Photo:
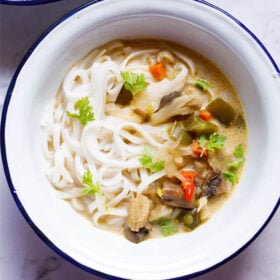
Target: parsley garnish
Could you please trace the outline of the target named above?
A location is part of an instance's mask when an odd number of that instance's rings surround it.
[[[82,183],[88,186],[87,188],[82,191],[82,194],[85,195],[95,195],[96,193],[101,194],[100,186],[99,182],[98,182],[94,184],[93,181],[93,177],[90,171],[88,169],[84,174],[82,179]]]
[[[156,154],[152,149],[151,147],[145,146],[143,149],[143,154],[141,158],[139,158],[139,162],[140,162],[142,166],[150,170],[151,173],[153,173],[161,171],[164,167],[165,161],[162,160],[158,161],[155,160],[156,156]]]
[[[235,183],[236,179],[236,172],[232,171],[228,169],[227,169],[223,171],[223,175],[225,179],[233,183]]]
[[[82,125],[84,126],[89,122],[94,120],[95,118],[94,119],[93,107],[89,105],[89,101],[88,97],[84,97],[80,99],[75,103],[75,108],[79,110],[79,112],[78,114],[69,112],[70,111],[66,111],[67,115],[70,117],[79,119]]]
[[[207,150],[211,152],[214,152],[215,150],[219,150],[223,148],[226,138],[225,136],[217,134],[216,132],[215,132],[211,134],[208,139],[207,139],[205,135],[202,135],[197,138],[197,140],[199,144],[202,149],[202,153],[200,154],[203,154],[205,150]]]
[[[237,181],[237,173],[245,161],[244,155],[243,148],[241,144],[237,145],[233,153],[235,160],[230,161],[228,164],[227,169],[223,171],[223,175],[225,179],[233,183],[236,183]]]
[[[235,149],[233,153],[235,157],[239,160],[242,160],[243,162],[245,161],[244,156],[243,148],[241,144],[239,144]]]
[[[143,73],[139,74],[131,72],[121,72],[121,75],[124,81],[124,87],[132,93],[133,97],[139,92],[145,90],[147,86],[147,84],[145,81],[145,77]]]
[[[165,222],[166,223],[160,226],[162,235],[166,237],[174,234],[178,232],[178,227],[172,224],[171,225],[171,220],[169,220]]]
[[[200,89],[205,91],[208,90],[208,89],[210,86],[208,82],[204,80],[200,79],[198,79],[197,81],[196,79],[195,86]]]
[[[167,237],[174,234],[178,232],[178,228],[177,226],[173,224],[171,219],[161,218],[158,219],[154,222],[157,223],[160,225],[160,229],[163,236]]]

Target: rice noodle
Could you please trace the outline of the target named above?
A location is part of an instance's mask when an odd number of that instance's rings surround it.
[[[120,118],[110,116],[106,114],[106,103],[115,101],[123,85],[123,81],[120,75],[121,71],[131,71],[144,74],[148,85],[147,89],[135,100],[135,104],[141,108],[159,102],[162,97],[172,91],[181,89],[185,86],[190,70],[193,74],[195,70],[192,60],[168,46],[168,50],[160,48],[150,48],[142,50],[134,47],[126,47],[121,41],[116,41],[93,51],[71,68],[66,75],[56,96],[48,105],[42,121],[42,146],[47,161],[46,174],[61,198],[69,200],[74,208],[80,212],[86,212],[97,227],[119,230],[125,224],[129,197],[146,190],[150,184],[166,174],[165,170],[151,174],[139,162],[144,146],[149,146],[156,151],[165,149],[166,135],[166,126],[160,126],[154,127],[148,124],[142,125],[136,122],[123,120],[120,113]],[[78,119],[72,119],[67,116],[66,111],[75,112],[75,102],[83,97],[88,97],[91,104],[94,108],[95,120],[82,127]],[[176,75],[172,78],[166,78],[159,82],[154,80],[146,65],[162,57],[167,60],[169,70]],[[90,170],[93,175],[93,181],[101,185],[101,195],[82,195],[82,191],[85,187],[81,181],[86,170]]]

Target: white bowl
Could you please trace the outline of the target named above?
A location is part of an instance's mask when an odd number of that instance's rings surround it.
[[[197,275],[216,267],[237,254],[251,242],[258,235],[268,222],[279,205],[279,183],[278,179],[280,151],[280,121],[279,117],[280,89],[279,69],[260,41],[243,25],[227,13],[212,5],[203,1],[142,0],[138,1],[113,0],[111,1],[94,1],[85,5],[71,13],[49,29],[35,44],[33,48],[29,51],[17,70],[9,88],[3,111],[1,131],[3,164],[9,185],[18,207],[28,222],[37,233],[51,248],[74,264],[99,276],[135,279],[162,279]],[[130,243],[120,235],[97,229],[88,221],[75,212],[68,203],[53,195],[53,189],[42,170],[44,161],[41,145],[40,123],[44,107],[57,90],[67,70],[92,49],[114,39],[135,37],[167,39],[188,46],[209,58],[228,76],[238,90],[245,109],[248,123],[248,151],[246,165],[239,184],[232,197],[214,217],[194,231],[187,234],[180,234],[167,238],[152,239],[138,244]]]

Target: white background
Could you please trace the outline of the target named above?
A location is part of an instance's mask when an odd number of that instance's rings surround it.
[[[0,164],[0,279],[11,280],[88,280],[101,279],[79,269],[66,261],[55,253],[43,243],[26,222],[19,211],[10,193],[4,174],[1,162]],[[84,0],[63,0],[63,1],[50,4],[35,6],[14,6],[0,5],[0,102],[1,108],[11,78],[18,64],[28,49],[39,35],[51,24],[67,12],[88,1]],[[196,278],[198,280],[275,280],[280,279],[280,216],[279,209],[269,224],[254,242],[234,259],[215,270]],[[237,18],[249,28],[265,45],[280,66],[280,0],[208,0],[212,3],[222,8]]]

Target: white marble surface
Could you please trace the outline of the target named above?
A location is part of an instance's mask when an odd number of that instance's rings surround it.
[[[0,279],[11,280],[65,280],[87,280],[100,279],[74,266],[56,254],[41,241],[26,222],[20,213],[9,191],[1,163],[0,166]],[[70,10],[79,5],[88,1],[85,0],[63,0],[63,1],[50,4],[28,7],[10,6],[0,5],[0,106],[2,103],[11,77],[22,57],[34,41],[50,24]],[[234,259],[213,271],[196,278],[198,280],[275,280],[280,279],[280,246],[279,242],[280,230],[280,215],[279,210],[260,236],[246,249]],[[280,0],[209,0],[209,2],[219,6],[234,15],[260,38],[280,66]]]

